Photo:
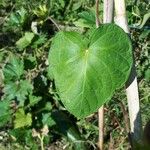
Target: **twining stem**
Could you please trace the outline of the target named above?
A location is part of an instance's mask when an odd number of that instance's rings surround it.
[[[99,138],[98,145],[100,150],[103,150],[104,140],[104,106],[101,106],[101,108],[99,108],[98,113],[98,118],[99,132]]]
[[[121,108],[123,115],[125,124],[125,128],[128,135],[128,139],[131,146],[132,147],[133,147],[132,142],[130,131],[130,127],[129,123],[128,112],[126,110],[124,105],[122,101],[118,101],[118,103],[120,103]]]
[[[130,130],[132,137],[132,142],[138,143],[141,142],[142,134],[142,126],[140,110],[139,99],[138,87],[136,73],[135,66],[134,63],[128,80],[126,84],[126,92],[128,103],[129,114],[130,120],[130,124],[131,132]],[[115,9],[116,13],[115,20],[116,24],[120,26],[125,32],[129,34],[129,30],[127,21],[126,14],[125,0],[114,0],[115,4]]]
[[[98,112],[99,130],[99,138],[98,145],[100,150],[103,150],[104,140],[104,106],[100,107],[102,108],[99,108]],[[103,17],[103,23],[111,23],[113,19],[113,0],[104,0]],[[99,6],[99,2],[100,1],[96,0],[96,27],[98,27],[100,23],[98,15]]]
[[[99,132],[99,136],[98,145],[100,150],[103,150],[103,141],[104,127],[104,110],[103,105],[100,109],[99,107],[98,114],[98,120]],[[96,21],[95,19],[96,23],[96,28],[98,28],[100,24],[99,15],[99,0],[96,0],[96,13],[95,11],[96,17]]]
[[[54,19],[53,19],[49,16],[47,19],[51,21],[56,27],[60,32],[60,29],[58,25],[55,21]]]
[[[99,135],[98,146],[100,150],[103,150],[103,146],[104,140],[103,142],[104,136],[104,110],[103,105],[100,109],[99,107],[98,114],[98,121],[99,131]],[[98,28],[100,24],[99,15],[99,0],[96,0],[96,9],[95,13],[96,21],[95,19],[96,23],[95,21],[96,25],[96,28]]]

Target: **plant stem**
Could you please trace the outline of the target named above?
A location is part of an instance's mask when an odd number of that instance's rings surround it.
[[[99,129],[99,138],[98,145],[100,150],[103,150],[104,140],[104,107],[103,105],[100,109],[99,107],[98,113]],[[103,23],[111,23],[113,19],[113,0],[104,0],[104,6],[103,11],[104,9],[103,13],[104,11],[103,16]],[[98,28],[99,24],[97,23],[100,23],[98,17],[98,0],[96,2],[96,25]]]
[[[44,150],[44,142],[43,144],[44,136],[42,134],[39,138],[40,140],[41,150]]]
[[[101,106],[101,108],[99,108],[98,113],[98,118],[99,132],[99,138],[98,145],[100,150],[103,150],[104,140],[104,106]]]
[[[126,131],[128,135],[129,142],[132,148],[132,141],[130,131],[130,127],[129,123],[128,112],[126,110],[124,105],[122,101],[119,101],[123,115],[125,124]]]
[[[54,19],[53,19],[49,16],[47,19],[51,21],[56,27],[58,30],[59,32],[60,30],[60,29],[58,25],[55,21]]]
[[[136,73],[135,66],[134,63],[128,80],[126,84],[126,92],[128,103],[129,114],[130,120],[130,126],[131,130],[132,142],[138,143],[141,142],[142,134],[142,126],[140,110],[139,99],[138,87]],[[125,1],[123,0],[115,0],[115,7],[116,15],[115,20],[116,24],[120,26],[126,33],[129,33],[129,30],[126,16],[126,12]]]
[[[98,119],[99,133],[98,146],[100,150],[103,150],[103,146],[104,140],[103,142],[104,136],[104,109],[103,105],[100,109],[99,107],[98,114]],[[95,16],[96,20],[95,19],[96,22],[96,28],[98,28],[100,24],[99,15],[99,0],[96,0],[96,12],[95,10],[96,18]]]

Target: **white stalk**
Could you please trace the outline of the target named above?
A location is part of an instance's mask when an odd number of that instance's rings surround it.
[[[132,141],[137,143],[137,142],[141,141],[142,133],[142,127],[140,111],[139,98],[138,87],[136,73],[135,68],[135,64],[133,64],[133,67],[130,75],[128,80],[126,84],[126,92],[128,103],[129,115],[130,121],[130,125],[131,131]],[[114,0],[115,2],[115,10],[116,14],[115,19],[116,24],[120,26],[126,33],[129,33],[128,23],[127,22],[126,13],[125,0]]]
[[[113,7],[114,9],[113,5],[114,1],[112,0],[104,0],[104,4],[103,13],[103,23],[111,23],[113,20]]]
[[[103,105],[100,109],[99,107],[98,113],[99,129],[99,143],[98,141],[99,149],[102,150],[103,150],[104,136],[104,107]],[[111,23],[113,19],[113,0],[104,0],[103,15],[103,23]],[[97,23],[96,24],[97,26]]]

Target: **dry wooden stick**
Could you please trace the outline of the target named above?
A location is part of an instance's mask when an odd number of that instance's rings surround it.
[[[141,141],[142,133],[142,125],[140,112],[139,99],[138,87],[136,74],[135,67],[135,66],[134,63],[128,80],[126,84],[126,92],[128,103],[129,114],[130,120],[130,126],[131,130],[132,138],[134,142],[138,142]],[[115,4],[115,9],[116,13],[115,20],[116,24],[120,26],[126,33],[129,33],[128,23],[127,22],[126,13],[125,0],[114,0]]]

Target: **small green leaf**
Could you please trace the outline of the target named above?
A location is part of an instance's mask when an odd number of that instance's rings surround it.
[[[80,19],[73,23],[77,26],[82,27],[92,28],[95,27],[95,12],[94,14],[92,10],[88,11],[85,11],[81,13],[79,13],[79,15]]]
[[[24,57],[24,69],[26,70],[30,70],[35,68],[37,64],[37,61],[36,56],[32,56],[30,53],[25,59]]]
[[[88,22],[93,24],[94,22],[95,24],[95,15],[93,11],[91,10],[87,11],[85,11],[81,13],[79,13],[79,17],[86,20]]]
[[[16,42],[17,47],[21,50],[22,50],[31,44],[32,40],[34,37],[34,33],[30,32],[26,32],[25,35]]]
[[[149,12],[145,14],[143,18],[142,22],[140,26],[140,28],[144,28],[143,27],[150,18],[150,12]]]
[[[82,1],[80,1],[78,2],[73,4],[72,10],[74,11],[78,9],[82,6]]]
[[[149,36],[150,36],[150,30],[147,29],[143,31],[139,37],[140,40],[145,38]]]
[[[47,5],[39,5],[39,8],[38,6],[36,10],[33,10],[33,13],[38,17],[42,19],[45,19],[46,18],[48,14],[48,10],[46,6]]]
[[[45,106],[44,110],[48,110],[49,112],[52,108],[52,106],[50,102],[47,102]]]
[[[36,41],[32,44],[32,48],[36,48],[41,45],[45,43],[46,43],[47,38],[45,34],[42,34],[38,36]]]
[[[94,112],[107,101],[111,99],[116,89],[121,88],[124,84],[128,78],[131,69],[132,63],[132,45],[130,40],[128,36],[121,28],[114,24],[106,24],[101,26],[90,36],[89,40],[90,42],[85,41],[83,36],[78,33],[74,32],[59,32],[53,40],[49,55],[49,62],[52,73],[54,77],[55,82],[58,93],[65,107],[73,114],[77,117],[84,117]]]
[[[145,72],[145,76],[146,80],[150,80],[150,69],[147,69]]]
[[[58,0],[58,1],[60,4],[63,9],[65,5],[65,1],[63,0]]]
[[[8,24],[9,22],[9,25],[18,27],[23,25],[23,23],[24,25],[28,17],[27,11],[22,7],[21,9],[16,11],[15,13],[11,13],[9,20]]]
[[[27,106],[31,106],[29,107],[33,106],[38,103],[41,99],[41,97],[38,97],[33,95],[29,95],[29,105]]]
[[[21,80],[14,83],[15,82],[9,82],[9,83],[5,85],[4,90],[5,95],[4,96],[9,100],[13,100],[11,99],[18,98],[16,99],[20,102],[19,105],[22,106],[24,105],[24,100],[25,100],[27,95],[32,92],[33,86],[28,82],[30,81],[25,80]]]
[[[4,101],[0,101],[0,127],[4,126],[7,122],[11,120],[11,115],[10,102],[7,100],[2,100]]]
[[[30,113],[25,114],[24,110],[21,108],[15,113],[15,117],[14,124],[15,128],[19,128],[27,126],[30,126],[32,123],[32,117]]]
[[[43,125],[47,125],[46,124],[50,127],[56,124],[52,117],[51,118],[51,113],[45,113],[47,114],[42,114],[42,121]]]
[[[20,78],[24,71],[24,66],[23,61],[16,57],[17,56],[11,55],[10,58],[9,62],[7,63],[3,70],[4,76],[6,82],[9,81],[14,80],[18,80]]]

